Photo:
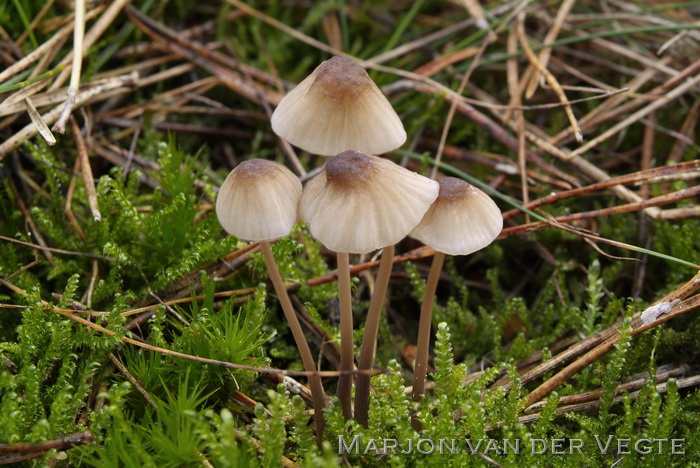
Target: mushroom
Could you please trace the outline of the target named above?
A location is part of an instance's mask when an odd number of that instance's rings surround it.
[[[371,154],[381,154],[397,148],[405,142],[406,134],[400,119],[386,98],[362,67],[349,58],[336,56],[322,63],[305,79],[283,98],[273,113],[271,119],[272,128],[275,133],[294,145],[312,153],[328,156],[350,149],[354,149]]]
[[[313,374],[317,371],[314,359],[288,295],[287,291],[271,250],[270,241],[289,234],[297,221],[297,209],[302,190],[301,182],[288,168],[271,161],[260,159],[252,159],[243,162],[231,171],[220,188],[216,202],[216,214],[221,224],[228,233],[247,241],[258,241],[274,288],[297,345],[305,369],[309,374],[314,410],[314,417],[317,434],[317,441],[320,447],[325,425],[323,409],[325,405],[325,395],[320,376]]]
[[[388,160],[350,149],[330,158],[321,173],[309,181],[304,189],[299,206],[300,217],[308,223],[311,234],[328,248],[338,253],[338,280],[341,321],[341,374],[338,385],[338,396],[346,419],[352,418],[351,395],[352,377],[347,371],[352,370],[354,357],[352,313],[350,292],[349,253],[364,253],[394,245],[408,234],[420,221],[438,194],[439,186],[437,182],[410,171]],[[383,252],[383,260],[393,258],[393,250]],[[391,269],[384,268],[387,279]],[[372,339],[376,342],[376,326]],[[378,277],[378,282],[387,281]]]
[[[500,210],[492,199],[482,191],[460,179],[449,177],[439,180],[440,189],[438,197],[419,224],[413,230],[409,235],[436,249],[424,292],[420,316],[413,386],[413,402],[420,401],[424,393],[432,311],[436,288],[446,254],[455,255],[467,255],[488,246],[501,232],[503,220]],[[414,415],[412,419],[412,426],[419,432],[423,426]]]
[[[289,169],[272,161],[260,159],[252,159],[240,163],[228,176],[220,188],[216,203],[216,211],[219,221],[227,232],[237,237],[250,241],[268,241],[287,235],[296,224],[298,203],[302,190],[301,182]]]
[[[389,160],[353,150],[348,150],[330,158],[322,172],[307,183],[300,200],[299,211],[301,219],[307,221],[312,235],[330,249],[337,252],[366,253],[396,243],[405,237],[420,221],[438,194],[439,186],[437,182],[402,167]]]

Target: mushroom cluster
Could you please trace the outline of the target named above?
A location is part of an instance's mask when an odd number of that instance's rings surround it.
[[[406,133],[396,112],[363,68],[348,57],[333,57],[323,63],[283,98],[271,116],[271,125],[277,135],[303,150],[322,156],[330,156],[321,172],[302,187],[298,178],[282,165],[266,160],[248,160],[234,169],[221,187],[216,204],[216,212],[223,227],[230,233],[244,239],[259,242],[273,283],[307,371],[316,370],[309,348],[288,297],[270,250],[270,241],[288,234],[298,219],[306,222],[312,235],[337,255],[340,314],[340,346],[341,358],[337,394],[345,419],[353,418],[352,398],[354,353],[349,254],[360,254],[382,249],[382,255],[367,315],[358,368],[369,372],[373,364],[380,314],[393,263],[394,245],[409,235],[433,247],[436,251],[422,307],[414,387],[414,401],[422,397],[430,332],[431,311],[437,281],[445,254],[465,255],[488,245],[501,231],[502,219],[496,204],[481,191],[458,179],[444,177],[439,183],[378,156],[401,146],[406,141]],[[363,425],[368,425],[369,373],[358,372],[354,416]],[[320,444],[324,425],[325,394],[319,376],[310,373],[309,381],[314,399],[316,432]]]
[[[383,249],[382,262],[387,263],[393,259],[393,246],[410,232],[418,223],[436,197],[439,189],[436,182],[374,155],[394,150],[405,142],[406,134],[400,119],[388,101],[363,68],[348,57],[333,57],[320,65],[282,100],[271,117],[272,128],[280,137],[308,152],[331,157],[320,174],[307,183],[300,202],[300,218],[308,223],[311,234],[328,248],[337,253],[340,309],[341,349],[340,372],[337,393],[345,419],[353,418],[351,397],[354,362],[353,325],[350,289],[349,254]],[[379,297],[369,309],[360,359],[360,370],[371,369],[382,301]],[[356,403],[369,401],[369,377],[359,375]],[[384,292],[391,270],[385,266],[379,270],[385,274],[377,279],[377,287]],[[360,403],[360,422],[366,423],[366,404]]]
[[[349,149],[330,158],[321,173],[310,181],[305,188],[300,201],[300,216],[308,223],[311,234],[331,250],[337,252],[341,326],[341,371],[353,370],[354,358],[352,311],[350,294],[349,253],[364,253],[383,248],[382,261],[390,263],[393,259],[393,246],[407,235],[420,221],[437,196],[439,188],[436,182],[406,169],[388,160]],[[372,363],[381,307],[381,296],[368,313],[360,359],[360,370],[369,370]],[[355,411],[360,423],[366,423],[366,412],[369,399],[369,381],[367,376],[359,375]],[[352,418],[351,395],[351,374],[342,374],[339,380],[337,393],[346,419]],[[376,280],[384,292],[391,272],[384,267],[384,276]]]

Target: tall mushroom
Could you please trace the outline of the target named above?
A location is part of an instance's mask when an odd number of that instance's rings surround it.
[[[347,150],[358,150],[364,153],[379,154],[394,150],[406,141],[406,133],[398,116],[382,93],[363,68],[348,57],[333,57],[320,65],[304,80],[284,97],[272,115],[271,124],[275,133],[295,145],[309,152],[327,156],[337,154]],[[367,318],[360,357],[360,369],[370,369],[372,365],[382,303],[389,279],[395,247],[391,244],[383,247],[381,261]],[[357,419],[366,424],[369,395],[369,377],[361,373],[357,380],[358,386],[356,404]],[[349,404],[350,377],[341,377],[339,384],[339,395],[349,395],[340,399],[345,405]],[[344,284],[350,279],[345,277],[345,265],[349,266],[349,259],[341,254],[339,258],[339,284]],[[339,294],[342,303],[350,304],[349,291],[341,287]],[[350,418],[351,408],[343,406],[346,418]]]
[[[501,231],[503,222],[501,213],[495,202],[482,191],[460,179],[449,177],[445,177],[439,181],[440,188],[438,197],[419,224],[413,229],[410,235],[436,250],[425,288],[420,316],[413,386],[413,402],[420,401],[424,393],[433,305],[438,280],[446,254],[453,255],[467,255],[485,247],[493,241]],[[411,424],[419,432],[422,428],[422,423],[413,415]]]
[[[314,359],[288,295],[287,291],[271,250],[270,241],[289,234],[297,220],[297,210],[302,191],[302,185],[298,178],[285,167],[274,162],[261,159],[252,159],[243,162],[230,172],[220,189],[216,202],[216,213],[221,224],[228,233],[247,241],[258,241],[274,288],[300,353],[305,370],[312,373],[309,376],[314,409],[314,418],[317,434],[317,441],[320,447],[325,425],[324,409],[325,405],[325,395],[320,376],[312,374],[317,371]]]
[[[331,157],[320,174],[309,181],[304,189],[299,206],[300,217],[308,223],[311,234],[327,247],[337,253],[341,325],[341,371],[352,371],[354,361],[352,316],[349,268],[349,253],[364,253],[395,244],[407,235],[420,221],[438,194],[439,185],[434,181],[410,171],[388,160],[350,150]],[[338,386],[338,395],[345,418],[352,418],[351,393],[352,377],[347,372],[340,375]]]
[[[388,101],[363,68],[348,57],[336,57],[322,63],[305,79],[285,96],[272,114],[271,123],[275,133],[294,145],[315,154],[328,156],[352,149],[371,154],[381,154],[397,148],[405,142],[406,134],[400,119]]]

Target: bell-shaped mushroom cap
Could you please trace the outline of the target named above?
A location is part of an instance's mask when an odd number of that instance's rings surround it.
[[[399,166],[389,160],[351,150],[332,157],[328,160],[323,171],[306,184],[299,205],[300,218],[308,222],[311,234],[330,249],[337,252],[364,253],[395,244],[407,235],[420,221],[440,190],[437,182]]]
[[[492,199],[482,191],[460,179],[449,177],[445,177],[439,181],[440,189],[438,198],[429,209],[420,223],[412,231],[410,235],[438,251],[451,255],[467,255],[485,247],[493,241],[502,230],[503,220],[500,210]]]
[[[298,178],[287,168],[277,163],[261,159],[252,159],[243,162],[230,172],[219,191],[216,202],[216,213],[221,224],[228,233],[245,240],[253,241],[270,240],[287,235],[296,223],[298,203],[302,190],[302,185]]]
[[[372,154],[381,154],[397,148],[405,142],[406,134],[400,119],[388,101],[363,68],[348,57],[333,57],[320,65],[305,79],[283,98],[271,117],[272,128],[276,134],[298,147],[315,154],[330,156],[349,149],[353,149]]]

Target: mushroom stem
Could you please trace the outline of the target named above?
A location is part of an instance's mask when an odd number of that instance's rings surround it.
[[[367,314],[364,334],[359,357],[359,370],[371,370],[374,359],[381,312],[393,265],[394,246],[390,245],[383,249],[374,289]],[[369,401],[370,395],[370,376],[361,373],[357,376],[355,400],[355,419],[366,428],[368,424]]]
[[[445,253],[436,252],[434,256],[424,292],[420,316],[415,365],[412,398],[413,402],[420,402],[425,390],[425,382],[429,352],[430,335],[433,305],[438,281],[441,273],[445,257]],[[420,432],[423,426],[414,413],[412,416],[412,426],[415,430]]]
[[[353,371],[354,363],[353,316],[352,315],[351,286],[349,260],[349,253],[345,252],[337,252],[338,281],[340,308],[340,330],[341,334],[340,365],[341,374],[338,381],[337,393],[341,406],[344,417],[347,421],[352,418],[352,403],[351,399],[352,381],[352,375],[349,371]]]
[[[300,323],[289,298],[287,291],[273,255],[269,241],[260,241],[260,246],[269,275],[298,348],[306,372],[317,372],[313,356],[305,337]],[[310,374],[308,377],[312,395],[317,444],[320,448],[323,440],[323,432],[326,424],[324,412],[325,404],[325,395],[320,375]]]

